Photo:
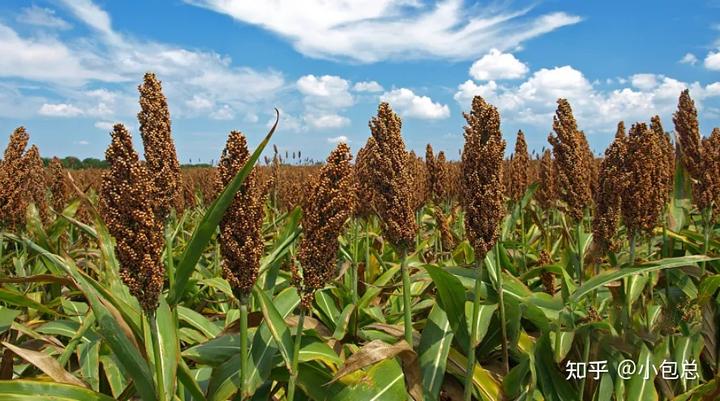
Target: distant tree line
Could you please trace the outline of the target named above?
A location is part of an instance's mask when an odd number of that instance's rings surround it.
[[[88,158],[82,159],[72,156],[67,156],[60,159],[62,166],[67,169],[75,169],[73,170],[81,169],[98,168],[100,169],[109,167],[107,161],[105,160],[94,158]],[[208,163],[198,163],[192,164],[184,164],[180,167],[211,167],[212,165]],[[53,158],[42,158],[44,165],[47,166]]]

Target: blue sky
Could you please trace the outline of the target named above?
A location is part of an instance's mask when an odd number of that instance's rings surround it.
[[[217,159],[229,130],[242,130],[254,144],[265,134],[275,106],[283,115],[274,141],[282,151],[302,151],[303,155],[322,160],[337,141],[348,141],[355,152],[370,134],[367,125],[380,100],[387,100],[403,119],[403,134],[409,147],[422,154],[427,142],[455,159],[462,144],[462,111],[467,110],[473,95],[481,95],[500,109],[504,134],[511,150],[518,128],[524,131],[532,150],[545,146],[557,97],[568,97],[593,149],[601,153],[612,137],[617,122],[645,121],[659,113],[667,130],[672,130],[672,116],[680,90],[689,88],[700,110],[701,128],[706,135],[720,123],[720,1],[661,2],[639,1],[523,1],[323,0],[156,0],[152,1],[86,0],[4,0],[0,6],[0,147],[15,127],[25,125],[44,156],[102,157],[112,122],[123,122],[136,132],[137,88],[145,71],[157,72],[170,103],[174,137],[182,162]]]

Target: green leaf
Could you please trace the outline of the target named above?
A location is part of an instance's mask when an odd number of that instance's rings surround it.
[[[498,309],[498,304],[480,304],[476,312],[478,315],[476,332],[475,338],[473,338],[473,346],[477,346],[483,339],[487,333],[489,327],[494,313]],[[468,321],[468,326],[472,325],[473,302],[465,302],[465,311],[467,316],[469,316]]]
[[[157,332],[160,355],[154,355],[154,364],[159,364],[160,370],[160,374],[162,375],[164,388],[161,393],[165,395],[167,401],[172,401],[175,391],[176,383],[177,367],[179,360],[179,344],[176,331],[177,325],[173,314],[163,296],[161,296],[156,315]]]
[[[438,305],[445,311],[456,339],[459,344],[467,349],[467,340],[469,336],[465,312],[465,303],[466,297],[465,289],[459,279],[439,267],[428,265],[424,265],[424,267],[431,277],[436,288],[438,297]]]
[[[332,337],[338,340],[342,340],[345,336],[350,318],[351,315],[355,307],[356,306],[352,304],[346,305],[341,314],[337,317],[336,323],[335,330]]]
[[[405,387],[403,370],[395,359],[387,359],[364,370],[360,370],[343,377],[337,381],[330,383],[332,376],[328,370],[315,364],[304,363],[299,366],[298,387],[314,401],[404,401],[408,398]]]
[[[559,363],[565,359],[570,350],[574,340],[575,332],[573,331],[561,331],[558,338],[558,333],[554,331],[549,333],[550,342],[553,348],[554,362]]]
[[[569,302],[578,302],[582,297],[611,282],[630,276],[643,273],[652,272],[664,269],[693,265],[700,262],[705,261],[717,260],[719,258],[709,258],[705,256],[698,255],[694,256],[687,256],[664,259],[641,265],[638,267],[631,267],[607,271],[593,277],[587,281],[569,296]]]
[[[334,352],[332,348],[323,342],[318,341],[313,338],[307,338],[313,342],[303,345],[299,352],[299,362],[321,361],[329,365],[334,365],[336,366],[342,364],[342,361],[338,355]]]
[[[16,379],[9,381],[0,381],[0,399],[18,401],[34,401],[43,400],[66,401],[114,401],[113,398],[82,387],[67,384]]]
[[[55,315],[59,313],[29,298],[23,294],[8,288],[0,288],[0,300],[12,305],[34,309],[41,312],[50,314]]]
[[[191,395],[193,400],[198,401],[207,401],[198,383],[194,378],[192,373],[185,362],[181,358],[178,367],[178,380]]]
[[[259,303],[264,317],[264,321],[269,329],[289,370],[292,365],[291,354],[293,347],[293,343],[291,335],[282,315],[278,311],[272,301],[264,291],[255,287],[253,291]]]
[[[4,333],[4,332],[10,328],[14,320],[21,312],[20,310],[16,310],[3,307],[0,307],[0,334]]]
[[[628,400],[639,401],[658,401],[658,395],[654,383],[656,373],[652,366],[656,366],[651,351],[642,343],[641,351],[636,364],[636,371],[629,380],[627,398]]]
[[[206,246],[215,232],[226,210],[230,206],[246,177],[250,174],[262,152],[275,131],[279,120],[279,113],[276,109],[277,115],[275,123],[269,132],[261,142],[243,167],[235,176],[209,207],[202,219],[197,225],[176,269],[174,287],[170,289],[168,303],[172,305],[178,304],[185,291],[190,277]]]
[[[555,363],[548,333],[544,333],[538,339],[535,346],[535,367],[538,377],[538,385],[546,401],[578,401],[577,392],[565,378],[559,372]]]
[[[422,332],[421,340],[419,345],[418,352],[420,356],[420,365],[422,373],[422,378],[425,395],[429,400],[437,400],[441,386],[444,380],[447,360],[453,338],[453,334],[446,314],[440,307],[436,305],[431,310],[428,316],[426,325]]]
[[[86,278],[79,271],[72,260],[64,260],[58,256],[46,251],[32,244],[45,257],[64,270],[77,282],[78,286],[84,294],[94,313],[99,326],[99,333],[105,340],[129,376],[133,379],[135,387],[142,399],[146,401],[156,401],[156,393],[151,371],[149,366],[141,354],[136,343],[138,339],[128,337],[128,331],[123,328],[119,320],[120,314],[111,312],[112,305],[106,300],[102,300],[99,294]]]
[[[179,320],[189,324],[191,326],[198,330],[208,338],[213,338],[219,336],[222,330],[201,314],[184,306],[178,305],[177,310]]]

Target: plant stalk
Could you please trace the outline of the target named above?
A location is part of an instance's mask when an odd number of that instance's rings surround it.
[[[475,351],[476,345],[474,340],[477,335],[478,313],[480,302],[480,291],[482,279],[483,260],[476,260],[475,261],[477,275],[475,280],[474,295],[472,322],[471,333],[468,342],[468,355],[466,372],[464,398],[465,401],[471,401],[473,384],[473,376],[475,361]]]
[[[401,252],[401,258],[402,256],[401,264],[403,291],[402,295],[403,301],[404,329],[405,339],[411,348],[413,348],[412,323],[411,308],[411,284],[409,275],[409,271],[407,263],[407,250],[403,249]]]
[[[495,246],[496,269],[497,275],[497,289],[499,300],[499,309],[501,325],[501,329],[502,341],[501,345],[503,357],[504,374],[508,374],[509,370],[509,356],[508,352],[506,318],[504,300],[504,296],[502,272],[500,253],[499,245],[497,243]]]
[[[305,308],[301,306],[295,338],[293,350],[291,372],[288,384],[287,401],[293,401],[295,393],[297,379],[299,375],[298,369],[299,359],[299,354],[301,343],[305,314]]]
[[[708,207],[703,212],[704,227],[703,248],[703,254],[707,256],[709,250],[709,246],[710,236],[712,229],[712,224],[711,220],[712,216],[712,209]],[[706,263],[704,260],[701,264],[701,277],[705,276],[706,268]]]
[[[582,220],[579,220],[576,225],[576,232],[577,254],[577,270],[576,272],[579,285],[583,285],[584,262],[582,246],[581,242],[581,238]]]
[[[248,303],[246,298],[240,301],[240,341],[241,355],[240,384],[240,389],[239,393],[242,401],[249,396],[249,390],[247,381],[248,363]]]
[[[527,250],[526,237],[525,228],[524,209],[522,206],[522,200],[518,204],[520,209],[519,213],[521,225],[521,240],[522,252],[521,250],[523,265],[522,263],[523,272],[527,272],[527,256],[526,254]]]
[[[157,320],[155,311],[148,314],[149,324],[150,322],[151,338],[153,352],[156,381],[156,385],[158,394],[158,400],[165,400],[166,398],[164,392],[165,386],[162,368],[160,345],[160,339],[159,337]]]

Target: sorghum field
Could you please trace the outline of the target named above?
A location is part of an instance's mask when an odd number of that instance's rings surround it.
[[[293,162],[296,156],[259,157],[268,143],[283,141],[272,129],[263,142],[249,145],[241,131],[230,132],[216,168],[182,168],[177,160],[166,100],[156,76],[148,73],[140,87],[139,131],[144,148],[142,158],[123,125],[116,125],[108,138],[105,169],[66,170],[56,158],[44,167],[40,148],[28,147],[29,135],[21,126],[11,135],[0,166],[0,380],[0,400],[487,400],[720,400],[718,302],[720,241],[716,224],[720,215],[720,128],[703,138],[690,92],[681,92],[672,122],[648,115],[649,122],[617,123],[617,135],[602,157],[594,157],[567,101],[559,98],[547,149],[540,156],[529,156],[523,134],[500,133],[500,116],[495,107],[476,96],[465,116],[464,145],[460,161],[449,161],[428,144],[425,156],[405,151],[400,119],[385,102],[370,119],[368,142],[359,150],[340,143],[323,164]]]

